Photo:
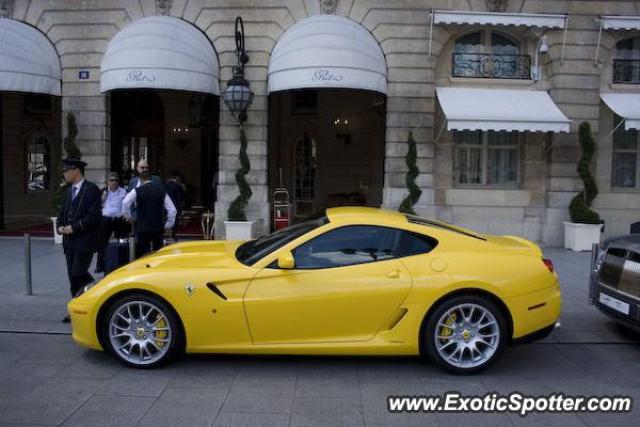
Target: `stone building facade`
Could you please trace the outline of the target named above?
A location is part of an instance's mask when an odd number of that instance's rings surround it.
[[[423,192],[415,208],[416,212],[485,232],[521,235],[546,245],[562,245],[562,221],[569,220],[568,203],[582,186],[575,169],[580,152],[576,130],[582,121],[590,122],[597,145],[595,173],[600,192],[594,206],[606,222],[605,235],[625,233],[632,222],[640,221],[639,144],[634,128],[619,127],[611,106],[601,100],[601,93],[640,94],[640,82],[630,61],[631,77],[621,82],[614,75],[614,62],[623,47],[620,42],[629,39],[629,52],[635,52],[634,37],[640,36],[640,3],[636,1],[472,0],[212,0],[88,0],[80,2],[65,0],[2,0],[0,10],[4,17],[25,23],[48,37],[59,57],[61,70],[60,111],[53,116],[62,126],[51,152],[59,156],[59,135],[66,135],[65,116],[73,112],[78,122],[78,142],[89,165],[88,178],[102,184],[113,165],[111,92],[101,93],[101,66],[110,41],[127,26],[148,16],[171,16],[193,26],[206,36],[215,51],[221,92],[236,63],[234,24],[237,15],[243,18],[249,62],[245,74],[255,95],[245,126],[252,169],[247,177],[253,193],[246,210],[248,218],[256,221],[254,232],[261,235],[271,228],[271,204],[274,174],[269,172],[270,116],[269,71],[271,54],[282,36],[293,25],[316,15],[340,16],[353,21],[377,41],[386,65],[386,85],[382,119],[384,136],[376,143],[384,145],[380,188],[383,207],[396,209],[408,192],[405,184],[407,140],[410,131],[418,144],[418,184]],[[436,88],[462,88],[545,92],[569,121],[569,133],[525,130],[505,139],[490,130],[480,133],[450,128],[451,120],[443,110]],[[227,208],[239,192],[233,176],[238,168],[239,130],[221,97],[216,97],[217,147],[215,166],[217,172],[213,184],[217,235],[221,237]],[[18,185],[11,178],[21,159],[7,157],[11,147],[23,143],[9,125],[10,101],[2,101],[3,205],[5,219],[32,213],[9,206]],[[449,23],[433,20],[433,11],[449,11],[506,14],[526,21],[526,14],[564,16],[566,29],[550,25],[488,23],[471,20]],[[485,74],[475,69],[479,61],[496,68],[495,53],[526,59],[526,73],[506,77],[488,69]],[[620,29],[603,26],[601,16],[626,16],[632,22]],[[540,78],[530,78],[536,55],[540,65]],[[507,65],[507,73],[519,73],[517,65]],[[627,138],[627,143],[614,143],[615,138]]]

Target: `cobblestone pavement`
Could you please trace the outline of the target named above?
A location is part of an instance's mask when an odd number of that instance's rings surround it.
[[[85,350],[75,345],[68,335],[68,326],[60,323],[68,296],[66,275],[61,249],[46,240],[33,240],[33,296],[25,296],[22,240],[0,238],[0,425],[194,425],[278,426],[283,425],[377,426],[398,425],[553,425],[564,426],[636,424],[637,410],[630,414],[534,414],[523,418],[514,414],[389,414],[385,398],[390,395],[439,395],[447,391],[458,391],[468,395],[481,395],[487,392],[509,393],[515,391],[536,395],[558,392],[585,395],[630,395],[637,401],[640,396],[640,349],[638,336],[620,329],[587,303],[587,280],[590,253],[574,253],[560,249],[545,249],[546,255],[553,259],[560,277],[564,298],[562,327],[542,342],[507,349],[501,360],[487,372],[471,377],[452,376],[429,364],[414,358],[188,356],[162,369],[148,371],[127,369],[103,353]]]

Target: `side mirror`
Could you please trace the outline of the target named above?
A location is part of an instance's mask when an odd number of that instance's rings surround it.
[[[293,255],[290,251],[286,251],[279,255],[278,259],[277,260],[277,264],[280,269],[293,269],[295,266],[295,261]]]

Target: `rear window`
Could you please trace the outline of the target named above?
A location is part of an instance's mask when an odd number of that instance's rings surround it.
[[[454,226],[454,225],[434,220],[420,217],[413,215],[406,214],[405,216],[410,223],[432,227],[436,227],[481,240],[486,241],[486,238],[478,234],[462,228]]]

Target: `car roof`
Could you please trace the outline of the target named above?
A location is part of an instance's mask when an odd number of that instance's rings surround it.
[[[387,223],[405,224],[414,223],[420,226],[447,232],[459,234],[486,241],[486,237],[472,230],[470,230],[440,221],[432,219],[417,217],[412,217],[408,218],[406,214],[396,211],[379,208],[355,206],[337,207],[327,209],[326,214],[330,222],[337,221],[379,221]]]
[[[330,221],[337,220],[343,220],[364,219],[405,223],[408,222],[404,214],[396,211],[378,208],[357,206],[349,206],[345,207],[335,207],[326,209],[326,214]]]

